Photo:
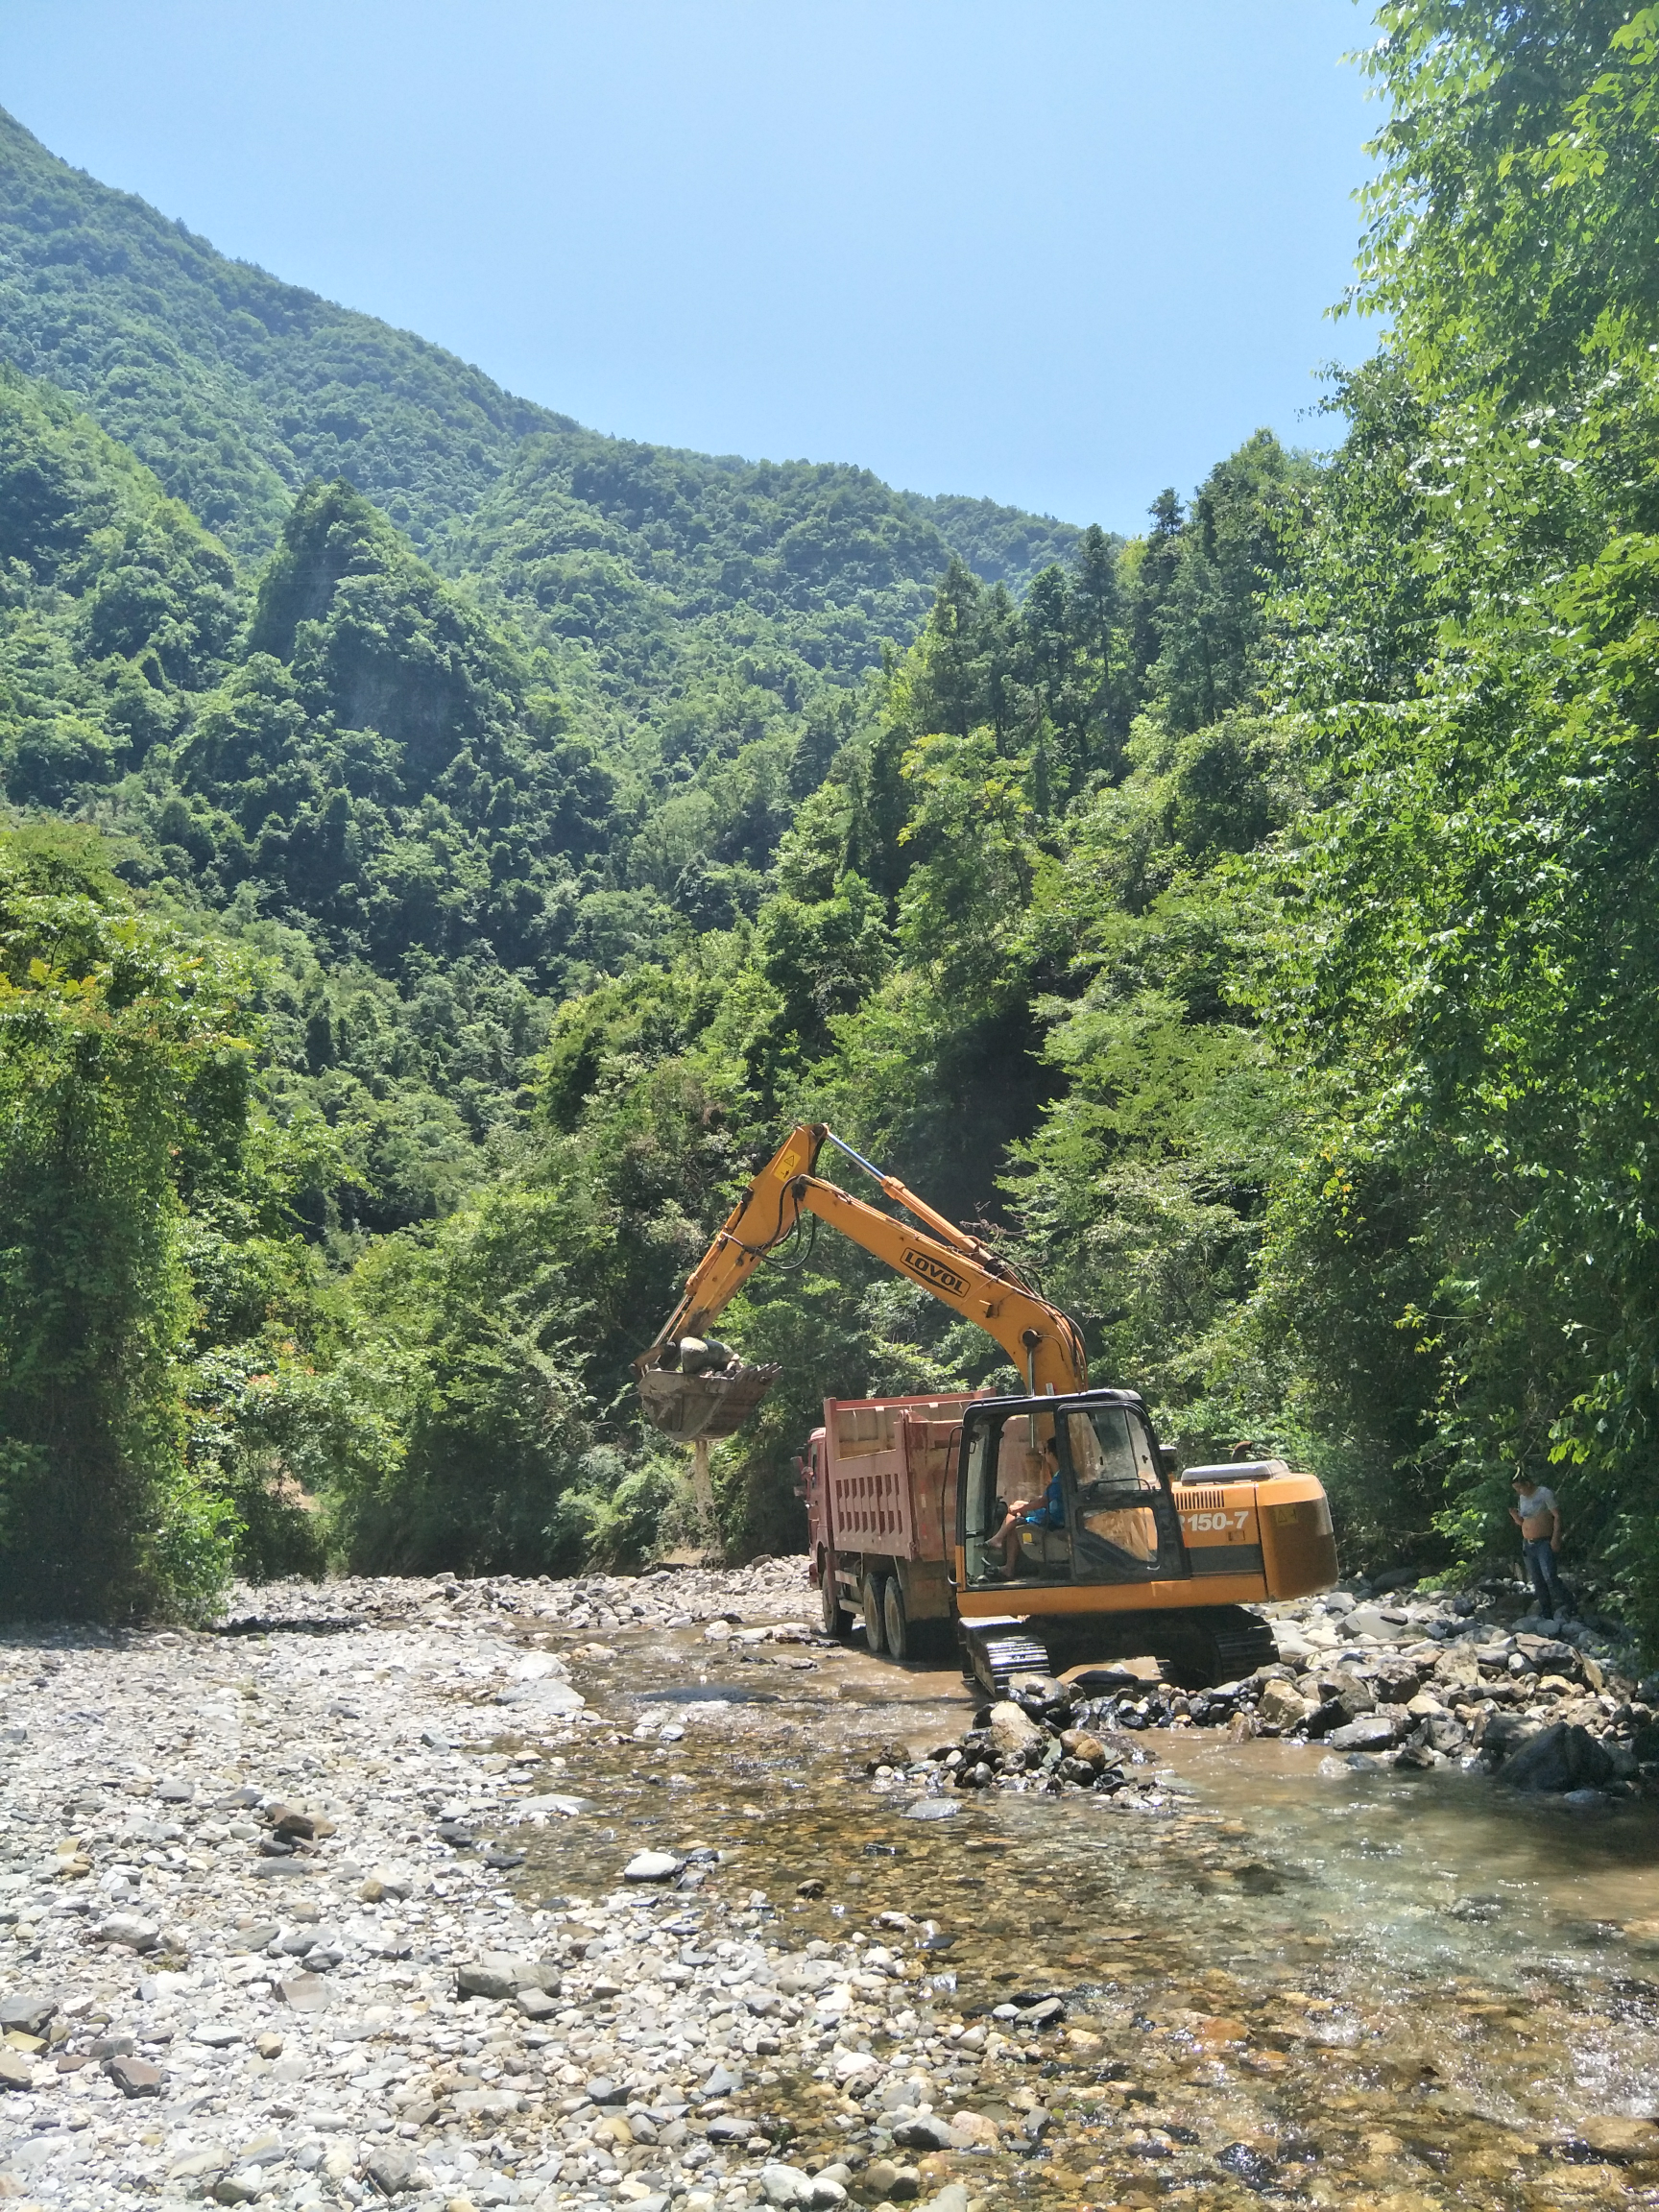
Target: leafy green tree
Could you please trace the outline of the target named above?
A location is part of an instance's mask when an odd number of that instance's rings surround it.
[[[229,1506],[196,1479],[188,1464],[178,1371],[192,1321],[179,1162],[236,1147],[246,1114],[248,1048],[236,1026],[234,973],[126,912],[93,839],[24,833],[0,842],[0,1605],[12,1613],[125,1617],[151,1607],[193,1613],[212,1601],[228,1570],[235,1531]]]

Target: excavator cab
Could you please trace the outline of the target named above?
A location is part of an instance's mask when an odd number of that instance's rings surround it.
[[[958,1488],[958,1538],[967,1588],[981,1589],[1064,1583],[1128,1583],[1163,1580],[1189,1575],[1180,1519],[1144,1405],[1135,1393],[1098,1389],[1074,1396],[980,1401],[966,1410],[960,1450],[963,1478]],[[1008,1512],[1023,1500],[1022,1516],[1006,1527]]]

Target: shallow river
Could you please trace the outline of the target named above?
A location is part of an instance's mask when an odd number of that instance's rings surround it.
[[[584,1750],[582,1777],[606,1813],[535,1834],[524,1891],[593,1895],[612,1843],[715,1847],[733,1856],[716,1880],[729,1903],[763,1891],[788,1946],[868,1929],[883,1910],[934,1924],[926,1968],[953,2014],[1055,1992],[1066,1999],[1068,2036],[1044,2036],[1022,2062],[941,2061],[940,2109],[965,2104],[1000,2117],[1022,2085],[1038,2090],[1056,2124],[1037,2155],[998,2163],[993,2199],[1035,2204],[1272,2200],[1351,2205],[1659,2203],[1659,2145],[1629,2125],[1659,2110],[1659,1813],[1637,1804],[1589,1814],[1508,1796],[1475,1775],[1322,1774],[1319,1751],[1195,1732],[1142,1738],[1168,1778],[1157,1811],[1127,1812],[1096,1798],[990,1793],[935,1821],[906,1817],[918,1786],[873,1787],[865,1763],[884,1743],[920,1753],[957,1737],[977,1700],[953,1674],[816,1649],[809,1672],[770,1646],[747,1659],[688,1633],[637,1644],[613,1635],[614,1663],[573,1670],[587,1695],[629,1738]],[[802,2097],[794,2155],[810,2164],[835,2153],[835,2127]],[[1237,2172],[1236,2186],[1214,2180],[1218,2146]],[[816,1876],[825,1895],[801,1900],[796,1886]],[[677,1742],[632,1738],[682,1726]]]

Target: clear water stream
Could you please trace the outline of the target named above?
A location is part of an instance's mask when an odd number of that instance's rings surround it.
[[[1069,2027],[992,2064],[972,2053],[936,2057],[935,2104],[1004,2112],[1022,2087],[1035,2088],[1057,2117],[1037,2155],[992,2160],[974,2185],[994,2202],[1271,2201],[1384,2206],[1659,2201],[1659,2145],[1629,2124],[1659,2113],[1659,1812],[1639,1803],[1588,1813],[1509,1795],[1475,1774],[1330,1773],[1318,1751],[1196,1732],[1146,1736],[1166,1778],[1150,1813],[1086,1796],[986,1794],[938,1821],[906,1817],[918,1786],[875,1787],[864,1769],[883,1744],[919,1754],[960,1735],[976,1700],[952,1672],[890,1666],[854,1651],[717,1650],[690,1632],[645,1642],[613,1635],[614,1662],[573,1671],[622,1740],[589,1745],[563,1787],[588,1790],[604,1812],[537,1832],[522,1877],[527,1892],[592,1895],[638,1846],[711,1845],[731,1855],[721,1893],[765,1892],[788,1946],[866,1929],[882,1910],[933,1923],[939,2007],[956,2015],[1051,1991],[1065,1996]],[[830,2156],[840,2140],[802,2086],[799,2155]],[[795,1894],[808,1876],[825,1883],[821,1899]],[[1218,2177],[1218,2151],[1239,2171]]]

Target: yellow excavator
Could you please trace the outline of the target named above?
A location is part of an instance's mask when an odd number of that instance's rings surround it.
[[[1157,1441],[1143,1400],[1132,1390],[1091,1388],[1080,1330],[1012,1264],[818,1123],[794,1129],[714,1237],[663,1329],[635,1363],[644,1413],[664,1434],[692,1444],[733,1434],[777,1379],[777,1367],[748,1365],[709,1333],[732,1296],[809,1214],[825,1222],[987,1332],[1005,1351],[1026,1386],[1020,1394],[830,1403],[801,1465],[827,1628],[839,1633],[850,1608],[862,1610],[872,1648],[892,1647],[927,1622],[953,1622],[966,1671],[998,1695],[1015,1673],[1140,1654],[1159,1655],[1190,1686],[1235,1679],[1276,1657],[1269,1625],[1246,1606],[1331,1587],[1337,1570],[1328,1503],[1319,1481],[1274,1459],[1190,1468],[1176,1480],[1176,1455]],[[852,1160],[910,1220],[856,1197],[815,1172],[826,1144]]]

